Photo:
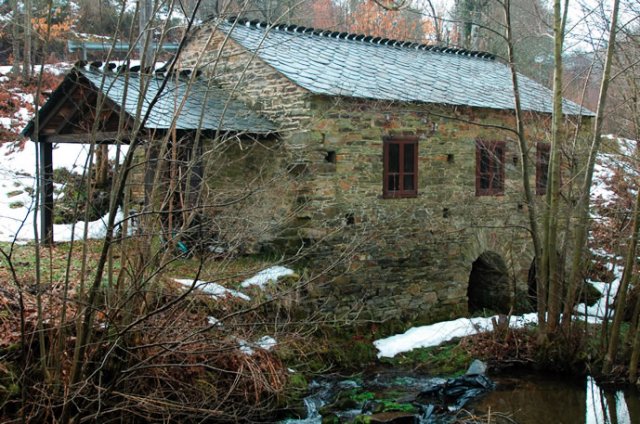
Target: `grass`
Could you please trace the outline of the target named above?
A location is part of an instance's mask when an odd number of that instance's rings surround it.
[[[240,282],[250,277],[257,272],[272,265],[274,261],[269,259],[257,256],[248,256],[243,257],[220,259],[201,259],[196,257],[186,258],[171,262],[167,267],[164,274],[171,277],[182,278],[194,278],[200,269],[198,277],[200,280],[213,281],[226,285],[228,284],[230,288],[237,288]]]
[[[421,348],[397,355],[393,358],[384,358],[380,360],[384,363],[396,367],[409,367],[416,371],[424,372],[433,375],[439,375],[456,376],[464,374],[473,359],[466,350],[461,347],[457,341],[453,341],[439,346],[426,348]]]
[[[70,243],[60,243],[50,248],[40,246],[40,260],[41,270],[44,280],[57,282],[65,279]],[[22,284],[29,285],[35,283],[36,249],[33,243],[21,245],[15,244],[11,253],[11,261]],[[70,275],[72,280],[79,279],[82,262],[81,258],[83,242],[76,242],[73,248],[70,267]],[[88,249],[88,269],[92,269],[92,265],[96,262],[101,246],[100,241],[88,241],[87,245]],[[0,261],[0,278],[4,281],[12,281],[6,258],[2,257]],[[8,254],[12,248],[11,243],[0,242],[0,249]]]
[[[219,282],[233,286],[252,275],[256,272],[273,264],[273,260],[262,257],[241,257],[218,260],[209,259],[203,260],[195,257],[178,259],[170,263],[162,273],[168,277],[185,278],[194,278],[200,268],[199,279]],[[40,247],[41,270],[46,280],[57,281],[62,281],[65,277],[69,252],[72,246],[70,242],[62,242],[50,247]],[[35,277],[36,251],[33,243],[23,244],[14,244],[11,260],[21,282],[28,285],[35,283]],[[82,263],[82,249],[86,245],[88,253],[87,270],[94,270],[102,248],[102,240],[90,240],[86,242],[75,240],[71,257],[70,270],[71,281],[79,280]],[[0,277],[5,281],[12,281],[5,257],[0,257]],[[120,270],[120,248],[119,244],[114,244],[114,271]],[[0,248],[8,254],[12,246],[9,242],[0,242]]]

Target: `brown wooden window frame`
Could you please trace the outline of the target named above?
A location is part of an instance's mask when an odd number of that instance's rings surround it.
[[[405,198],[416,197],[418,194],[418,165],[419,145],[417,136],[388,136],[383,138],[383,161],[384,165],[383,180],[383,198]],[[393,170],[391,162],[391,150],[395,144],[398,146],[397,170]],[[405,178],[413,176],[413,188],[405,188]],[[397,188],[391,187],[390,183],[394,181],[394,175]],[[406,153],[409,145],[411,145],[412,153]],[[406,155],[412,155],[407,161]],[[412,170],[405,169],[412,167]]]
[[[547,193],[548,183],[548,174],[551,157],[551,146],[549,143],[539,142],[536,145],[536,195],[544,195]]]
[[[505,141],[496,141],[476,140],[476,196],[499,196],[504,195],[505,177],[505,167],[506,145]]]

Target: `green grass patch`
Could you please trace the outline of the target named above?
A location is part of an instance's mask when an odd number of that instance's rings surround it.
[[[413,413],[417,412],[417,408],[413,405],[409,403],[399,403],[394,401],[388,400],[383,399],[378,402],[379,406],[376,409],[377,412],[393,412],[397,411],[402,412]]]
[[[381,359],[382,362],[393,366],[404,367],[410,367],[415,370],[435,375],[442,375],[455,376],[464,374],[467,368],[473,359],[464,349],[459,346],[457,342],[452,342],[440,346],[415,349],[411,351],[397,355],[393,358],[385,358]]]
[[[369,400],[371,400],[375,399],[375,394],[372,392],[367,391],[361,392],[357,389],[353,389],[350,396],[349,397],[353,400],[358,403],[363,403]]]

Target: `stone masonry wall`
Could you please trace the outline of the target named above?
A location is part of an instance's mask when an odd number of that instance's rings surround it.
[[[241,47],[234,41],[215,29],[215,22],[210,22],[195,31],[180,58],[180,68],[196,68],[204,70],[207,76],[227,90],[236,97],[242,100],[251,108],[278,123],[280,127],[280,133],[286,136],[291,132],[299,132],[308,125],[310,114],[309,95],[308,91],[298,86],[253,54]]]
[[[298,232],[312,249],[316,270],[331,265],[342,252],[352,252],[347,260],[311,290],[317,308],[339,317],[349,316],[375,320],[398,319],[410,322],[426,322],[458,316],[467,313],[467,287],[473,262],[484,252],[493,252],[501,256],[508,269],[507,286],[495,286],[492,296],[508,296],[510,306],[516,304],[516,294],[526,294],[527,275],[533,259],[526,207],[522,187],[519,149],[514,134],[496,127],[514,127],[514,117],[510,111],[485,110],[325,98],[317,97],[312,104],[314,115],[311,125],[312,131],[306,134],[307,180],[304,186],[304,208],[298,216],[300,221],[307,221]],[[383,155],[383,139],[385,135],[419,135],[419,174],[417,198],[386,199],[382,197]],[[504,196],[475,196],[476,144],[477,139],[506,141]],[[528,154],[531,162],[531,183],[535,188],[536,141],[547,141],[548,116],[530,116],[528,139],[533,142]],[[336,163],[328,163],[327,158],[334,153]]]

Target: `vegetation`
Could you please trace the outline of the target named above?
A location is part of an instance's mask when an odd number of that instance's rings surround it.
[[[63,190],[67,211],[64,223],[107,216],[106,238],[99,241],[74,241],[57,245],[0,243],[0,419],[69,423],[93,419],[121,421],[230,421],[264,419],[302,397],[310,377],[331,368],[354,371],[376,362],[372,341],[381,334],[370,326],[346,329],[341,316],[329,322],[324,317],[295,310],[295,298],[325,270],[307,270],[301,257],[286,258],[299,274],[281,285],[251,292],[250,302],[228,293],[211,297],[199,291],[195,281],[202,280],[236,290],[243,279],[281,259],[247,253],[247,242],[240,233],[197,251],[180,249],[200,211],[196,208],[174,208],[182,191],[178,189],[176,141],[170,130],[161,141],[160,154],[172,185],[161,188],[159,171],[150,197],[157,208],[138,215],[140,226],[116,219],[118,208],[128,209],[127,188],[137,154],[151,160],[139,147],[140,122],[129,136],[130,146],[122,164],[100,181],[103,159],[90,164],[84,177],[58,172],[54,177],[68,182]],[[454,375],[464,370],[472,358],[492,359],[495,366],[532,366],[595,374],[612,381],[637,383],[640,352],[640,303],[636,252],[640,222],[637,181],[627,182],[623,170],[615,171],[610,181],[623,195],[619,204],[600,203],[590,210],[592,177],[606,128],[619,128],[627,135],[640,139],[637,74],[638,24],[618,21],[620,2],[616,0],[609,16],[604,16],[607,49],[596,47],[593,66],[578,66],[584,55],[566,53],[567,1],[556,0],[552,11],[541,2],[459,0],[451,13],[402,1],[315,2],[312,7],[293,7],[297,2],[189,2],[181,19],[152,19],[139,25],[139,11],[111,1],[51,2],[33,1],[0,1],[2,13],[13,18],[0,27],[1,61],[13,64],[16,78],[1,82],[0,111],[13,118],[22,108],[33,114],[61,79],[46,72],[34,73],[34,64],[67,58],[64,45],[68,39],[102,38],[135,42],[139,33],[158,41],[183,41],[199,15],[238,13],[251,18],[298,21],[309,25],[491,51],[506,59],[512,69],[516,121],[511,131],[519,143],[523,190],[536,258],[539,327],[516,330],[499,327],[492,333],[434,348],[418,349],[382,363],[428,373]],[[548,196],[544,202],[535,202],[527,172],[529,139],[522,124],[525,113],[519,108],[518,70],[544,82],[553,81],[555,100]],[[613,320],[590,326],[571,316],[583,281],[598,265],[587,251],[604,248],[624,270]],[[593,89],[594,73],[602,80],[590,105],[597,107],[589,152],[576,149],[577,134],[586,130],[583,122],[571,123],[562,115],[562,95],[583,101]],[[235,214],[232,208],[274,182],[265,176],[250,195],[231,190],[205,206]],[[411,411],[412,405],[387,399],[378,401],[380,411]],[[346,392],[344,401],[360,403],[375,400],[372,392]],[[14,141],[20,127],[0,128],[0,141]],[[178,4],[156,4],[154,12],[171,16]],[[259,343],[266,335],[276,338],[279,348],[272,350]],[[108,186],[109,194],[94,204],[99,186]],[[173,279],[187,276],[195,282],[185,289]],[[16,94],[16,89],[34,93],[35,103]],[[636,149],[627,162],[637,175]],[[577,169],[573,165],[588,156],[588,167]],[[223,148],[216,145],[208,154],[220,155]],[[592,210],[605,219],[592,223]],[[107,60],[119,56],[108,49]],[[475,422],[476,417],[466,417],[460,422]],[[568,78],[577,81],[566,90]],[[94,145],[91,150],[98,156],[101,149]],[[25,206],[16,200],[10,208]],[[565,73],[566,62],[575,65]],[[131,51],[126,58],[139,57]]]
[[[467,369],[474,358],[487,358],[491,355],[479,355],[474,351],[474,356],[456,340],[436,347],[413,349],[415,350],[400,354],[393,358],[382,358],[380,362],[394,367],[411,369],[418,373],[433,375],[456,376],[463,374]]]

